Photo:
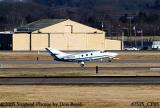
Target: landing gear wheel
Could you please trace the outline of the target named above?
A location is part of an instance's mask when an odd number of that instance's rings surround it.
[[[83,67],[84,67],[84,62],[81,62],[80,66]]]
[[[84,64],[80,64],[81,67],[84,67]]]
[[[111,62],[111,59],[109,59],[108,62]]]

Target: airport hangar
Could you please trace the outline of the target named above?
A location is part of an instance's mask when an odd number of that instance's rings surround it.
[[[119,40],[114,40],[106,39],[105,34],[105,32],[76,22],[69,19],[42,19],[14,29],[14,31],[12,34],[4,37],[0,36],[1,41],[0,43],[1,43],[0,47],[4,47],[3,49],[5,50],[5,48],[10,50],[17,51],[30,51],[45,50],[46,47],[52,47],[59,50],[71,50],[69,51],[78,50],[121,50],[122,46],[121,45],[121,41]],[[7,45],[3,45],[6,44],[6,40],[8,40],[9,41]],[[5,37],[9,38],[5,40]]]

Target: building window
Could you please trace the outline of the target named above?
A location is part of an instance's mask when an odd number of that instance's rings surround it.
[[[65,25],[65,33],[72,33],[73,31],[73,26],[71,25]]]

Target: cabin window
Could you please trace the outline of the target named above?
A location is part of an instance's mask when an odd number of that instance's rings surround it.
[[[82,55],[81,55],[82,57],[84,56]]]
[[[88,54],[85,55],[88,56]]]
[[[91,52],[91,57],[93,55]]]

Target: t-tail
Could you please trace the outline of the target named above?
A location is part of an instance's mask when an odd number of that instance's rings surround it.
[[[58,50],[51,48],[44,48],[48,51],[46,52],[50,52],[48,53],[57,60],[61,60],[64,56],[68,55],[67,54]]]

